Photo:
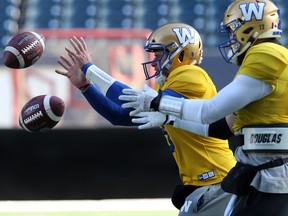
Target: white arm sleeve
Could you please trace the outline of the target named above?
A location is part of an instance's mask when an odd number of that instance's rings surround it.
[[[183,105],[181,119],[188,120],[205,124],[210,124],[224,117],[229,114],[234,112],[242,108],[248,104],[252,102],[260,99],[270,94],[272,90],[272,86],[260,80],[244,75],[239,75],[228,85],[221,90],[216,96],[209,100],[190,100],[186,99]]]
[[[99,68],[95,65],[91,65],[87,70],[86,74],[86,78],[92,82],[102,93],[102,94],[106,95],[107,91],[109,88],[116,80],[105,72]]]
[[[208,137],[209,127],[209,125],[207,124],[203,124],[195,122],[184,120],[177,118],[176,118],[174,122],[173,127],[183,129],[190,132],[198,134],[203,136]]]

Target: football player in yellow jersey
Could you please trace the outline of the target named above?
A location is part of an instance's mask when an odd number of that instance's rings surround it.
[[[183,184],[176,188],[172,198],[173,203],[180,211],[179,215],[209,215],[218,216],[223,215],[227,204],[230,200],[231,194],[224,192],[219,184],[236,162],[232,152],[229,148],[227,139],[222,139],[203,136],[181,129],[176,128],[171,125],[164,125],[163,131],[179,169],[179,174]],[[154,60],[143,63],[145,75],[148,80],[155,77],[156,81],[155,89],[159,90],[164,95],[168,95],[181,98],[200,99],[208,99],[216,95],[216,88],[208,75],[203,69],[198,66],[201,62],[203,49],[201,38],[197,31],[192,27],[186,24],[180,23],[169,23],[160,27],[151,33],[144,48],[145,50],[154,54]],[[131,109],[122,108],[123,101],[118,99],[122,92],[127,86],[117,81],[92,63],[90,53],[83,38],[75,38],[70,39],[75,51],[66,49],[72,61],[64,56],[60,56],[59,63],[65,70],[56,70],[56,72],[68,77],[73,85],[79,88],[94,109],[108,120],[115,125],[133,126],[138,125],[132,122],[129,113]],[[154,69],[152,74],[149,68]],[[89,81],[94,82],[91,85]],[[231,134],[231,130],[227,133]]]
[[[224,180],[222,184],[222,188],[234,194],[227,207],[225,215],[236,216],[253,215],[269,216],[273,215],[282,216],[288,215],[288,166],[287,162],[288,152],[288,50],[280,44],[280,40],[282,33],[279,15],[279,10],[273,2],[268,0],[236,0],[230,4],[225,13],[223,22],[220,27],[221,31],[227,33],[228,41],[219,45],[221,53],[227,62],[235,63],[240,66],[234,80],[220,91],[216,96],[210,99],[192,99],[194,100],[173,98],[153,92],[149,88],[139,91],[123,90],[126,95],[120,96],[128,102],[123,107],[132,107],[136,108],[131,114],[135,115],[141,111],[142,119],[136,119],[132,121],[143,124],[142,129],[163,124],[163,115],[170,118],[174,116],[175,120],[173,125],[191,131],[197,131],[203,135],[207,135],[207,126],[232,113],[237,114],[233,126],[234,134],[239,134],[244,137],[243,146],[238,147],[235,152],[237,163]],[[263,168],[257,172],[247,172],[241,175],[245,167],[249,170],[260,164]],[[152,120],[150,112],[157,110],[164,114],[155,113]]]

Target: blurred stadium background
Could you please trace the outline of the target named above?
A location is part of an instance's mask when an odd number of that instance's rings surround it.
[[[176,21],[188,23],[196,28],[201,34],[204,44],[204,61],[202,65],[210,74],[219,90],[233,78],[235,67],[224,62],[218,51],[217,46],[224,37],[217,31],[224,11],[231,0],[219,1],[213,0],[113,0],[2,0],[0,4],[1,14],[0,37],[0,49],[2,50],[9,40],[20,31],[31,30],[42,32],[46,38],[46,50],[40,61],[34,66],[22,71],[12,71],[2,66],[0,77],[4,82],[4,91],[0,96],[7,101],[1,109],[0,116],[1,120],[0,127],[9,128],[18,128],[18,115],[21,108],[28,99],[39,94],[58,94],[66,103],[67,107],[64,117],[57,127],[101,127],[110,125],[93,111],[83,99],[82,95],[69,84],[67,80],[54,73],[59,55],[64,53],[64,47],[69,45],[68,38],[74,35],[85,37],[94,56],[97,65],[120,80],[135,88],[141,88],[144,82],[144,78],[141,66],[142,62],[148,58],[142,48],[146,38],[150,31],[165,23]],[[287,44],[287,15],[286,10],[288,6],[286,0],[275,0],[281,11],[282,18],[281,22],[284,33],[282,43]],[[2,55],[0,61],[2,62]]]
[[[1,46],[3,47],[11,36],[17,33],[19,29],[23,28],[32,29],[44,28],[57,30],[58,29],[84,28],[88,29],[103,28],[141,29],[145,28],[150,29],[154,29],[167,22],[178,21],[190,24],[196,28],[201,33],[206,47],[216,47],[219,43],[219,38],[216,32],[220,23],[225,9],[232,0],[188,0],[190,1],[181,0],[82,0],[2,0],[0,4],[2,25],[1,26]],[[286,12],[287,6],[287,1],[283,0],[273,0],[280,7],[282,18],[282,26],[285,32],[287,28],[287,16]],[[283,43],[287,43],[286,37]]]
[[[165,198],[169,199],[175,186],[179,183],[177,169],[160,130],[140,131],[134,128],[111,127],[110,123],[94,112],[77,89],[70,85],[67,79],[58,75],[53,71],[58,67],[57,58],[64,53],[64,47],[69,45],[69,38],[74,35],[84,36],[93,54],[94,62],[108,73],[127,84],[140,89],[145,82],[141,63],[150,58],[143,50],[143,45],[147,36],[152,30],[167,22],[175,21],[184,22],[195,27],[201,35],[204,43],[204,61],[202,65],[211,76],[219,90],[232,79],[237,68],[225,62],[220,55],[217,46],[223,39],[221,34],[217,31],[225,9],[232,0],[35,0],[0,0],[1,15],[0,30],[0,48],[2,52],[9,39],[19,32],[29,30],[40,32],[46,37],[46,48],[42,57],[36,64],[29,68],[20,70],[12,70],[4,66],[0,55],[1,104],[0,109],[0,200],[68,200],[76,199]],[[63,118],[53,131],[41,134],[31,134],[19,129],[18,116],[21,109],[28,99],[41,94],[50,94],[59,96],[65,101],[66,109]],[[274,0],[281,10],[283,36],[282,43],[288,45],[287,36],[288,4],[287,0]],[[0,204],[0,212],[13,208],[5,201]],[[172,204],[166,199],[167,209],[160,209],[170,211]],[[143,203],[142,207],[147,207],[152,205]],[[2,215],[14,215],[10,212]],[[154,215],[146,211],[146,215]],[[232,145],[238,142],[232,140]],[[94,215],[109,215],[103,213]],[[25,215],[34,215],[31,212]],[[155,215],[161,215],[159,211]],[[166,216],[170,215],[167,211]]]

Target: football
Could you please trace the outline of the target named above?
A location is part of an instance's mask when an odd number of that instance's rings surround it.
[[[29,67],[30,66],[36,63],[40,58],[43,53],[44,49],[45,49],[44,36],[38,33],[31,31],[27,31],[29,32],[23,32],[18,34],[11,39],[5,47],[4,50],[3,57],[3,61],[4,65],[10,68],[20,69]]]
[[[56,96],[46,95],[41,95],[34,97],[27,102],[22,109],[19,116],[19,125],[25,130],[31,132],[45,132],[53,128],[60,120],[64,112],[65,106],[63,100]]]

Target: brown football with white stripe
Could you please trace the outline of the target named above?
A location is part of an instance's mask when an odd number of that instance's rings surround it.
[[[30,31],[26,32],[23,32],[16,35],[11,39],[5,47],[3,55],[3,62],[7,67],[12,68],[19,69],[26,68],[34,64],[39,60],[42,55],[45,48],[44,37],[44,36],[36,32]]]
[[[65,107],[63,100],[56,96],[46,95],[40,95],[35,97],[34,97],[27,102],[22,109],[19,116],[19,125],[25,130],[31,132],[44,132],[49,130],[56,126],[61,119],[63,115]]]

